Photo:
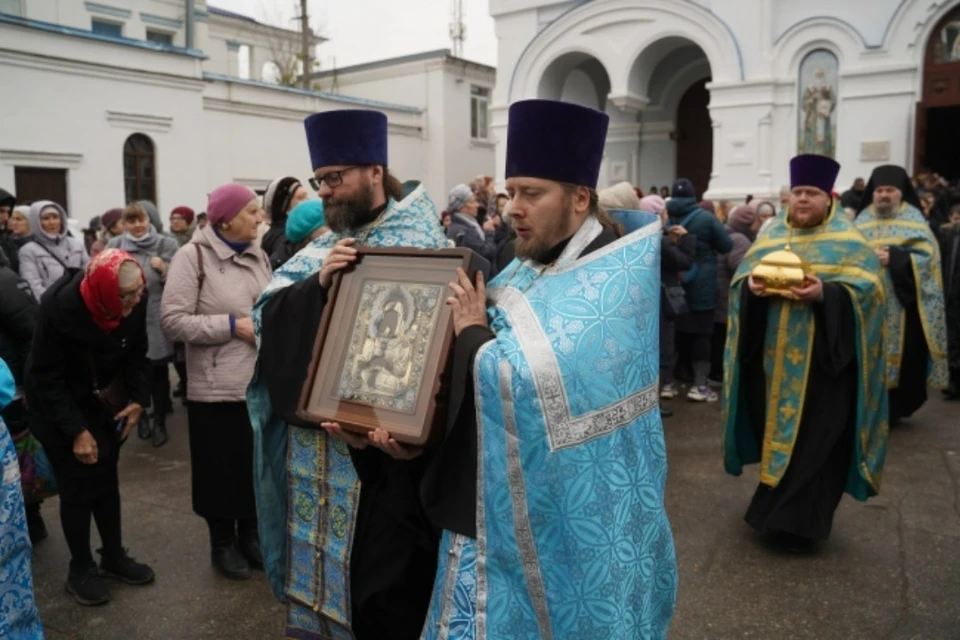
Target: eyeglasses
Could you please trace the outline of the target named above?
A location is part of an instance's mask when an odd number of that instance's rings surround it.
[[[125,303],[134,300],[145,292],[146,284],[142,284],[134,290],[126,293],[121,293],[119,297],[121,301]]]
[[[318,177],[312,177],[309,179],[309,183],[314,190],[319,192],[321,183],[325,183],[327,186],[332,188],[340,186],[343,184],[343,174],[349,171],[365,165],[354,165],[338,171],[332,171]]]

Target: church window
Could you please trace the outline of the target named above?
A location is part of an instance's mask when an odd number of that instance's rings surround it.
[[[487,120],[490,95],[490,88],[471,85],[471,137],[474,139],[486,140],[488,137],[488,124]]]
[[[134,202],[140,200],[147,200],[156,203],[155,156],[154,145],[151,139],[143,134],[137,133],[128,137],[124,145],[123,156],[125,194],[126,202]]]
[[[960,7],[942,24],[942,26],[939,31],[934,37],[931,43],[933,50],[933,61],[937,64],[944,64],[960,62]]]
[[[101,35],[119,38],[122,37],[122,24],[96,19],[92,19],[92,32],[96,34]]]

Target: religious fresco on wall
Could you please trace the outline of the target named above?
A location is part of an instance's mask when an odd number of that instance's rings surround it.
[[[839,74],[839,63],[835,55],[828,50],[815,50],[804,57],[799,69],[798,120],[798,153],[812,153],[834,158],[836,149],[837,113]]]
[[[960,62],[960,8],[958,8],[947,20],[941,29],[934,37],[932,41],[933,53],[933,62],[938,64]]]

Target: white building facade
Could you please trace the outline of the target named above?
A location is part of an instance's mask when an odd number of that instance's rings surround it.
[[[706,197],[739,199],[747,195],[772,196],[788,181],[788,160],[800,151],[833,155],[842,166],[837,189],[847,188],[856,176],[866,176],[878,164],[895,163],[916,170],[925,165],[946,175],[960,176],[955,149],[960,136],[960,88],[960,3],[925,0],[541,0],[489,0],[499,44],[499,66],[491,116],[500,177],[504,166],[508,106],[518,100],[537,97],[568,100],[603,110],[611,116],[601,186],[625,179],[643,188],[668,185],[677,177],[689,177]]]
[[[372,85],[351,96],[347,86],[337,93],[283,87],[270,83],[278,50],[298,47],[300,35],[208,6],[204,0],[42,0],[0,0],[0,94],[7,96],[0,110],[0,185],[24,201],[46,198],[58,201],[82,224],[112,208],[140,198],[154,200],[164,214],[181,204],[204,210],[208,191],[220,184],[234,180],[261,190],[277,176],[292,175],[304,181],[312,174],[302,120],[317,111],[348,108],[375,109],[388,115],[390,169],[401,179],[421,179],[442,210],[449,176],[493,172],[493,145],[487,142],[469,150],[470,138],[463,139],[467,153],[448,154],[444,138],[452,124],[435,125],[435,111],[455,102],[451,97],[431,103]],[[451,113],[460,119],[455,126],[470,130],[469,96],[463,109]],[[452,83],[439,82],[437,91],[462,90]],[[187,20],[187,5],[195,9]]]
[[[344,95],[413,105],[423,111],[426,143],[425,153],[432,158],[443,158],[443,162],[430,173],[435,184],[442,185],[443,200],[450,190],[459,183],[468,183],[479,174],[492,175],[494,171],[494,144],[490,137],[488,118],[490,102],[496,81],[496,70],[492,67],[453,57],[448,49],[423,53],[316,73],[312,77],[322,87]],[[442,192],[433,192],[439,204]]]

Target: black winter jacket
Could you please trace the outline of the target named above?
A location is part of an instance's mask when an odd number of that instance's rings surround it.
[[[28,283],[17,275],[12,269],[2,266],[0,270],[0,356],[7,364],[18,386],[23,386],[25,365],[30,351],[37,318],[38,304]]]
[[[39,317],[27,366],[25,389],[33,432],[45,447],[72,450],[74,437],[86,429],[90,431],[97,443],[100,461],[108,464],[119,448],[114,428],[115,421],[94,393],[95,385],[103,389],[117,376],[122,377],[132,401],[146,407],[149,396],[147,379],[151,364],[146,356],[148,347],[146,328],[146,296],[116,330],[108,333],[95,324],[81,297],[80,284],[83,278],[83,270],[70,269],[44,293],[40,305]]]

